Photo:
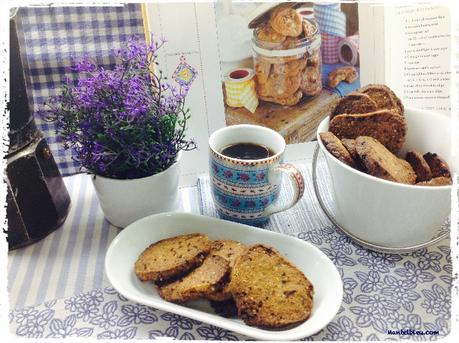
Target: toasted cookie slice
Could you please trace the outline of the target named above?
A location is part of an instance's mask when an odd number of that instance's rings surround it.
[[[182,235],[162,240],[151,245],[142,252],[135,263],[134,270],[138,278],[143,281],[163,281],[177,276],[187,272],[201,264],[211,248],[211,243],[207,236],[198,233]]]
[[[177,303],[182,303],[191,300],[203,297],[222,289],[223,285],[227,283],[230,271],[229,264],[223,257],[212,255],[207,257],[201,265],[179,280],[178,280],[166,285],[158,287],[158,293],[165,300]]]
[[[347,138],[354,139],[360,136],[369,136],[378,140],[392,152],[397,153],[401,148],[405,142],[407,129],[405,118],[390,110],[381,110],[364,114],[341,114],[336,116],[330,121],[329,130],[335,134],[340,139]]]
[[[355,139],[355,144],[357,153],[359,156],[360,160],[365,166],[367,173],[376,177],[382,178],[386,180],[408,184],[414,184],[416,181],[416,175],[412,167],[408,162],[397,157],[393,154],[383,145],[378,141],[372,137],[362,136]]]
[[[220,315],[226,318],[232,318],[237,317],[237,308],[234,299],[230,298],[230,299],[222,301],[210,301],[210,303],[215,312]]]
[[[331,132],[321,132],[319,135],[324,145],[329,152],[339,160],[348,165],[352,167],[355,167],[354,159],[352,157],[350,153],[339,139]]]
[[[429,166],[431,170],[433,179],[434,178],[439,177],[444,177],[451,178],[451,174],[448,165],[445,160],[443,160],[438,154],[429,152],[425,154],[424,153],[423,157]]]
[[[355,140],[353,139],[342,138],[341,141],[343,145],[350,154],[354,161],[359,158],[355,147]]]
[[[358,92],[360,92],[369,95],[376,103],[379,109],[393,109],[397,111],[400,115],[404,115],[404,109],[403,105],[401,101],[390,88],[385,85],[379,84],[370,84],[366,86],[359,89]]]
[[[355,139],[350,139],[344,138],[340,140],[344,146],[349,152],[351,156],[354,161],[355,166],[358,170],[363,171],[365,172],[365,168],[363,164],[361,163],[355,147]]]
[[[250,247],[237,261],[232,271],[230,289],[237,307],[239,316],[247,325],[270,328],[277,328],[305,321],[310,316],[313,305],[313,286],[303,273],[288,261],[276,250],[270,247],[259,244]]]
[[[212,242],[211,254],[219,256],[225,259],[229,263],[229,267],[232,269],[234,265],[237,258],[244,253],[247,248],[244,244],[233,240],[218,240]],[[231,294],[228,287],[227,283],[222,289],[215,292],[207,295],[208,299],[216,301],[224,301],[232,298]]]
[[[440,176],[442,177],[437,177],[433,178],[430,180],[416,183],[416,185],[423,186],[440,186],[451,185],[452,183],[452,181],[450,177],[446,177]]]
[[[411,165],[415,172],[417,176],[416,182],[418,183],[432,179],[432,173],[430,168],[428,164],[422,155],[422,154],[416,151],[409,151],[406,155],[405,160]]]
[[[337,115],[342,114],[361,114],[366,113],[373,112],[377,110],[377,106],[375,101],[370,98],[367,94],[355,92],[351,92],[346,96],[340,99],[334,110],[330,116],[330,119]]]
[[[228,261],[230,268],[233,268],[234,264],[239,256],[247,250],[247,246],[238,241],[234,241],[230,239],[221,239],[223,240],[212,241],[212,247],[210,251],[211,255],[216,255],[222,257]]]

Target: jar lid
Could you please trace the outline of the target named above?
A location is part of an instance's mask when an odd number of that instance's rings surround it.
[[[256,7],[248,16],[249,23],[248,27],[252,29],[256,28],[258,25],[267,20],[271,12],[276,8],[282,6],[289,6],[293,8],[296,8],[304,4],[300,2],[284,2],[280,3],[274,2],[270,2],[268,3],[263,3]]]

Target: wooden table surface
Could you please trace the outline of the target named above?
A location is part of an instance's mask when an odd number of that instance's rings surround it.
[[[255,113],[253,114],[244,108],[236,108],[225,105],[226,117],[226,125],[245,124],[253,124],[268,127],[280,133],[286,140],[288,144],[308,141],[315,137],[315,132],[321,120],[329,114],[336,104],[340,97],[336,94],[324,88],[319,95],[313,98],[303,98],[296,106],[283,106],[267,102],[261,101]]]

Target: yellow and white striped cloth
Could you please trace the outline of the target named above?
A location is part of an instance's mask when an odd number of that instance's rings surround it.
[[[238,79],[231,77],[233,71],[229,73],[225,80],[226,102],[228,106],[235,107],[244,107],[252,113],[256,111],[259,103],[255,88],[254,73],[252,69],[245,68],[237,69],[238,70],[244,70],[248,72],[248,75],[243,78]]]

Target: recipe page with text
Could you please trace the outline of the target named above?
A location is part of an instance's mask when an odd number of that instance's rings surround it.
[[[387,83],[402,99],[405,105],[434,111],[449,115],[451,110],[450,91],[451,63],[450,59],[451,49],[450,14],[447,7],[435,6],[402,6],[387,8],[385,19],[387,48],[386,55],[388,59],[386,67],[387,73]]]

